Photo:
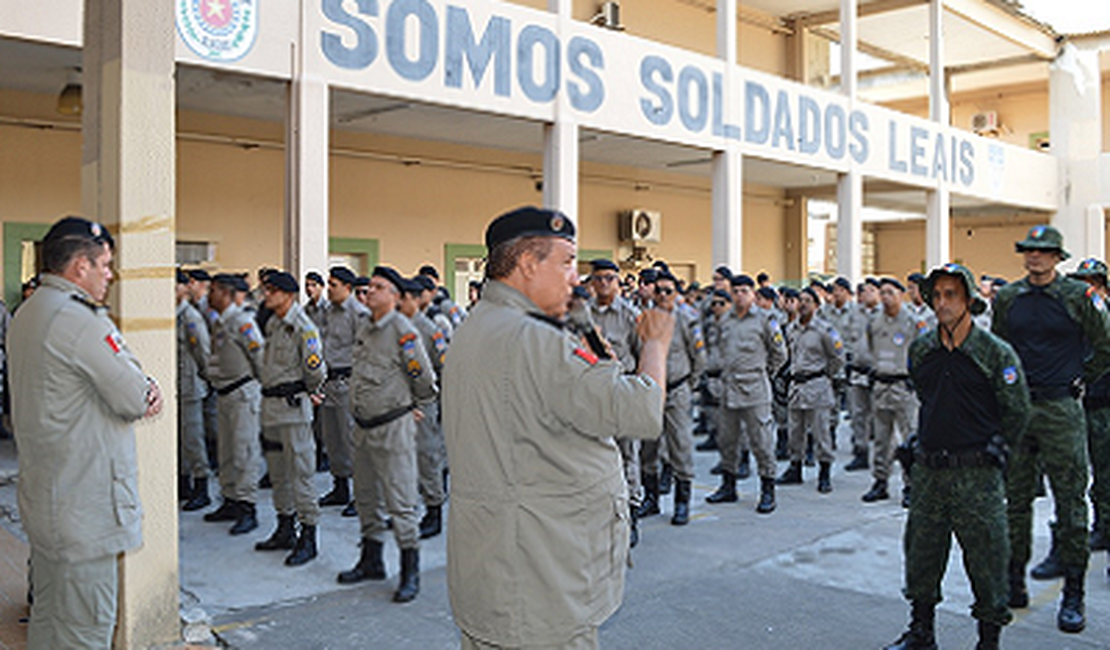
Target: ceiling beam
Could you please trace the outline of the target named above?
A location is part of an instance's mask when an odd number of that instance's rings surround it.
[[[857,51],[889,61],[899,67],[912,70],[928,72],[929,67],[927,63],[918,60],[871,44],[860,39],[857,43]],[[837,30],[830,28],[815,27],[810,29],[811,33],[822,37],[833,42],[839,42],[841,36]]]
[[[1041,25],[985,0],[944,0],[944,5],[946,10],[963,18],[984,30],[992,33],[1021,47],[1043,60],[1054,60],[1057,55],[1056,37],[1050,30]]]
[[[857,11],[858,18],[898,10],[910,7],[925,4],[928,0],[877,0],[877,1],[859,5]],[[839,9],[812,13],[800,13],[789,16],[797,26],[811,28],[840,22]]]

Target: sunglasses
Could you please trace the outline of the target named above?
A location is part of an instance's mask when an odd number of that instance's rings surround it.
[[[671,288],[657,288],[655,289],[655,293],[659,295],[670,295],[675,293],[675,289]]]
[[[726,301],[720,300],[714,300],[712,301],[711,302],[711,306],[714,307],[722,307],[727,305],[728,303]]]
[[[364,295],[368,294],[369,290],[365,288],[360,288],[355,291],[356,295]]]
[[[606,283],[618,281],[619,277],[615,275],[594,275],[593,279],[597,281]]]

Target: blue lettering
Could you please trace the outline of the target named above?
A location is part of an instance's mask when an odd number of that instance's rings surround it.
[[[594,69],[604,70],[604,55],[598,44],[585,38],[576,36],[569,41],[567,55],[570,72],[578,77],[584,82],[585,88],[576,83],[568,83],[568,94],[571,105],[576,109],[586,112],[594,112],[601,106],[605,98],[605,89],[601,78]],[[582,62],[583,56],[588,62],[588,66]]]
[[[971,186],[975,180],[974,157],[974,148],[971,142],[965,140],[960,142],[960,173],[959,171],[960,182],[965,186]]]
[[[844,156],[847,137],[846,128],[846,118],[843,108],[836,104],[830,104],[826,109],[824,118],[825,144],[826,153],[834,160],[840,160]]]
[[[795,150],[794,134],[790,112],[788,94],[784,91],[779,91],[776,101],[773,133],[772,140],[772,146],[776,148],[780,147],[780,141],[785,140],[787,148],[791,150]]]
[[[889,159],[888,166],[890,170],[897,172],[906,172],[908,168],[906,161],[897,159],[897,125],[893,120],[889,124],[889,140],[888,144],[889,150]]]
[[[747,142],[755,144],[766,144],[769,138],[770,130],[770,101],[768,92],[763,86],[749,80],[745,85],[745,137]],[[759,105],[758,115],[760,119],[759,126],[756,126],[757,104]]]
[[[924,165],[925,151],[923,142],[928,138],[929,134],[924,128],[913,126],[910,130],[910,171],[913,175],[924,176],[928,175],[928,168]]]
[[[715,72],[712,76],[713,90],[712,94],[713,104],[713,135],[729,139],[740,140],[740,130],[738,126],[724,123],[724,107],[723,74]]]
[[[560,73],[560,48],[556,35],[545,27],[530,24],[521,31],[518,41],[518,67],[517,74],[519,83],[525,95],[534,102],[549,102],[554,99],[561,84]],[[542,64],[543,82],[539,83],[535,80],[534,51],[537,45],[541,46],[545,53]]]
[[[945,136],[942,134],[937,134],[935,144],[932,173],[933,179],[939,177],[948,182],[947,157],[945,147]]]
[[[806,154],[813,154],[821,149],[821,113],[820,108],[814,100],[806,96],[799,96],[799,152]]]
[[[866,134],[869,130],[869,121],[866,115],[859,111],[852,111],[849,117],[849,130],[854,141],[849,148],[852,157],[858,164],[862,164],[869,158],[869,141]]]
[[[321,31],[321,48],[326,58],[338,67],[349,69],[363,69],[372,64],[378,54],[378,41],[375,33],[366,21],[347,12],[343,5],[343,0],[322,0],[322,10],[325,16],[334,23],[350,28],[355,33],[355,43],[353,47],[347,47],[339,34],[326,31]],[[357,0],[358,9],[361,15],[377,18],[379,9],[377,0]]]
[[[677,90],[680,118],[684,126],[691,132],[699,132],[704,129],[708,121],[708,82],[703,72],[692,66],[687,66],[682,69],[679,75]],[[696,85],[696,94],[692,97],[690,90],[691,84]],[[696,102],[695,106],[691,106],[692,101]]]
[[[660,57],[652,55],[644,58],[641,63],[640,69],[641,83],[646,90],[655,95],[657,103],[647,98],[641,98],[640,103],[642,113],[647,120],[655,125],[662,126],[667,124],[672,120],[674,109],[674,102],[669,90],[655,80],[656,76],[668,84],[673,81],[673,70],[669,62]]]
[[[438,59],[439,36],[438,20],[433,7],[425,0],[395,0],[388,10],[386,17],[386,44],[387,58],[397,74],[410,81],[421,81],[427,78],[433,71]],[[406,33],[405,24],[410,16],[416,17],[419,24],[419,54],[416,60],[409,60],[406,53]]]
[[[511,42],[510,21],[502,17],[492,17],[487,25],[480,42],[475,39],[469,14],[465,8],[448,5],[446,19],[445,68],[445,86],[460,89],[463,83],[463,59],[467,62],[475,87],[479,87],[491,61],[494,60],[494,91],[497,96],[508,97],[511,93],[511,67],[510,52]]]

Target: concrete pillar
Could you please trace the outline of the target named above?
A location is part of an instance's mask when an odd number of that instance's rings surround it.
[[[862,174],[853,168],[846,173],[838,175],[837,188],[837,273],[856,281],[862,277],[862,227],[863,181]],[[841,92],[853,102],[856,98],[857,88],[857,0],[840,0]]]
[[[579,167],[579,152],[578,125],[565,117],[561,117],[554,123],[546,124],[544,128],[545,145],[544,158],[543,198],[545,207],[562,211],[577,224]]]
[[[804,195],[788,193],[788,205],[784,208],[785,214],[785,236],[786,244],[784,278],[789,279],[803,279],[807,277],[808,271],[808,199]]]
[[[855,100],[857,94],[858,82],[857,48],[858,40],[858,0],[840,0],[840,35],[841,77],[841,93]]]
[[[1061,209],[1052,217],[1052,224],[1063,233],[1066,247],[1076,256],[1071,263],[1086,256],[1102,257],[1105,253],[1101,242],[1091,237],[1088,227],[1088,208],[1100,202],[1099,181],[1099,161],[1102,139],[1099,55],[1096,49],[1082,49],[1068,43],[1050,67],[1049,88],[1051,153],[1058,158],[1060,167],[1058,195]]]
[[[284,267],[301,281],[308,270],[327,271],[329,256],[329,86],[306,60],[307,48],[294,47],[294,73],[288,88],[286,126],[286,165],[284,237]],[[304,31],[312,21],[302,20],[301,44],[311,43],[314,36]],[[302,0],[302,13],[306,9]]]
[[[87,217],[103,222],[116,234],[116,279],[111,296],[112,311],[126,340],[142,362],[146,372],[157,379],[166,395],[166,408],[159,417],[136,425],[140,496],[144,505],[143,546],[121,560],[120,605],[115,647],[127,648],[146,647],[175,641],[180,637],[177,508],[175,486],[177,473],[174,267],[175,261],[175,173],[174,8],[172,3],[138,3],[127,0],[84,0],[82,208]]]
[[[950,120],[949,89],[945,69],[943,27],[943,17],[944,9],[943,0],[931,0],[929,9],[930,29],[930,79],[929,90],[930,119],[948,127]],[[937,188],[926,190],[926,267],[931,268],[949,262],[951,255],[951,223],[949,190],[943,179],[937,178]]]
[[[742,239],[743,213],[743,157],[737,148],[730,147],[724,151],[714,152],[712,166],[712,256],[714,268],[723,263],[735,272],[743,271],[743,243]]]
[[[548,11],[557,14],[562,18],[572,18],[573,0],[548,0]]]

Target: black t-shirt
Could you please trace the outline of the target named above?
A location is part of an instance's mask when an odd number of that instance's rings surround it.
[[[915,381],[921,401],[919,416],[918,437],[922,447],[926,452],[983,450],[994,435],[1001,433],[1001,414],[992,384],[975,362],[958,348],[952,351],[939,347],[925,357],[915,369]]]
[[[1014,300],[1008,312],[1008,339],[1021,359],[1029,386],[1067,386],[1083,375],[1083,365],[1085,342],[1082,328],[1073,321],[1063,303],[1046,292],[1043,287],[1031,287],[1029,291],[1019,294]]]

